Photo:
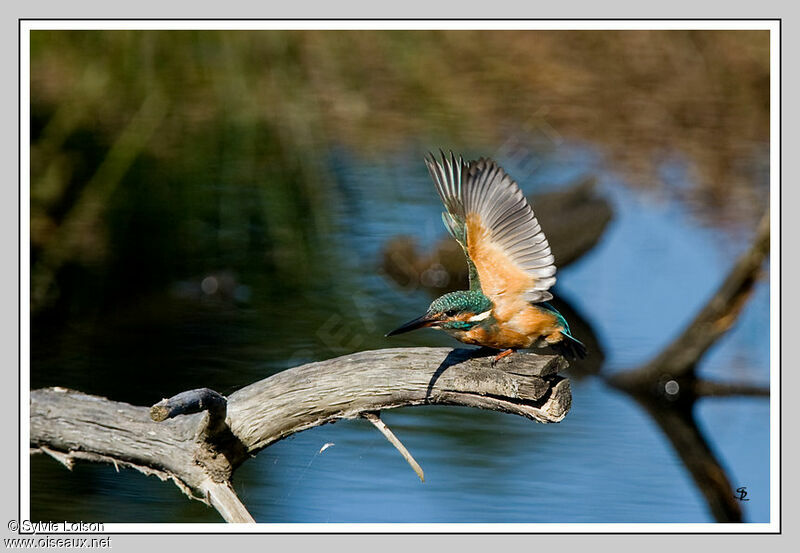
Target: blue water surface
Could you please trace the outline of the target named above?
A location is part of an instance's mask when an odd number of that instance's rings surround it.
[[[395,449],[365,420],[344,421],[309,430],[270,446],[236,470],[235,487],[258,522],[714,522],[707,503],[660,427],[634,399],[606,385],[600,377],[572,379],[573,404],[569,415],[559,424],[545,425],[509,415],[455,407],[414,407],[383,412],[383,418],[424,468],[426,480],[422,484]],[[583,314],[604,347],[604,374],[633,368],[649,360],[676,337],[709,298],[748,243],[696,221],[682,203],[650,192],[638,192],[598,165],[595,156],[577,147],[546,160],[520,184],[526,193],[564,185],[585,174],[599,175],[598,189],[613,205],[614,217],[596,248],[558,274],[556,292]],[[456,345],[448,337],[427,330],[392,341],[381,338],[391,320],[400,323],[422,312],[431,298],[420,290],[403,290],[377,271],[382,245],[397,234],[411,235],[426,249],[446,234],[440,220],[441,206],[422,163],[401,157],[395,162],[367,162],[340,151],[330,161],[338,185],[331,205],[330,254],[342,264],[330,278],[342,285],[326,293],[343,298],[332,311],[363,330],[368,347],[407,345]],[[84,486],[75,509],[84,518],[116,516],[121,520],[220,520],[211,509],[184,501],[179,492],[151,477],[105,467],[83,465],[70,475],[48,460],[34,459],[33,503],[45,516],[48,486]],[[746,485],[750,501],[741,503],[746,522],[769,522],[769,398],[701,398],[693,411],[699,428],[727,473],[733,489]],[[762,278],[732,331],[717,343],[702,360],[697,371],[706,379],[769,384],[769,285]],[[241,335],[241,350],[260,362],[239,360],[234,381],[246,384],[282,368],[364,347],[356,343],[333,344],[318,333],[292,331],[289,323],[278,339],[259,333]],[[269,341],[281,342],[267,351]]]

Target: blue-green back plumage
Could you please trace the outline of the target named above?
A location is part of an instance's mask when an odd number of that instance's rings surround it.
[[[565,318],[548,302],[541,302],[535,305],[538,307],[543,308],[548,311],[555,315],[559,323],[563,328],[562,333],[568,336],[571,336],[569,326]]]

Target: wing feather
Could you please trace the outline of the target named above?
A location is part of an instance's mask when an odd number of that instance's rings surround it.
[[[442,214],[442,219],[448,231],[460,244],[466,255],[469,273],[470,290],[481,290],[480,282],[476,268],[469,255],[467,247],[466,216],[463,207],[463,203],[460,199],[463,191],[461,185],[467,166],[460,156],[457,161],[452,151],[449,160],[446,158],[444,153],[440,151],[442,158],[442,163],[438,163],[432,155],[426,156],[425,161],[428,169],[435,184],[438,193],[446,209]]]
[[[441,162],[431,154],[424,159],[447,212],[442,215],[448,231],[458,240],[468,257],[471,289],[479,289],[491,299],[521,296],[531,302],[545,301],[553,297],[548,291],[555,282],[556,269],[550,247],[531,207],[514,180],[495,162],[486,158],[466,163],[451,152],[449,157],[441,152]]]

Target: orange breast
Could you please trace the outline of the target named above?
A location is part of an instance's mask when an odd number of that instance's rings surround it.
[[[524,300],[512,302],[506,302],[495,306],[494,313],[496,324],[486,327],[479,325],[466,332],[459,338],[462,342],[501,349],[514,348],[529,348],[541,337],[546,337],[562,330],[555,316],[536,308]]]
[[[487,329],[481,327],[477,327],[465,332],[461,341],[466,343],[490,347],[498,349],[521,348],[526,348],[530,346],[532,342],[530,338],[516,331],[498,325]]]

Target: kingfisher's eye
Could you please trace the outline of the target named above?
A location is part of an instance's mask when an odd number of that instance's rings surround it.
[[[446,317],[447,316],[451,317],[457,315],[459,311],[458,309],[451,309],[445,312]]]

